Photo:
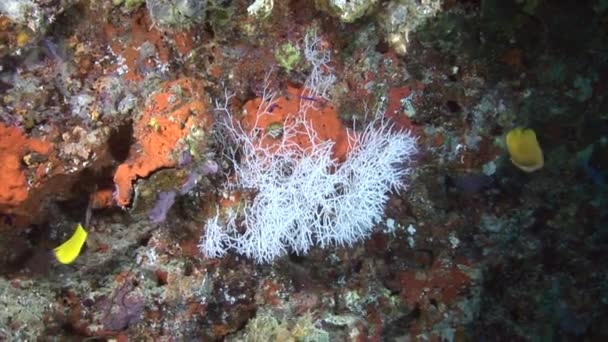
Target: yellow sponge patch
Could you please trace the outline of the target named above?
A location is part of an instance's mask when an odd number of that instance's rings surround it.
[[[76,229],[73,235],[66,241],[59,246],[54,249],[54,253],[56,258],[59,262],[63,264],[67,264],[71,263],[78,257],[85,242],[88,234],[84,229],[81,224],[78,224]]]
[[[507,133],[506,138],[507,147],[513,164],[525,172],[532,172],[542,168],[544,164],[544,160],[543,153],[537,140],[535,132],[532,129],[516,128]]]

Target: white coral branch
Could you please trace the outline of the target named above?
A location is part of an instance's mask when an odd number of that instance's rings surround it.
[[[237,142],[242,156],[240,160],[233,159],[236,181],[230,187],[242,189],[254,189],[256,194],[252,201],[245,205],[242,222],[246,232],[239,232],[235,227],[234,220],[223,229],[218,225],[217,217],[207,223],[207,232],[200,247],[205,254],[211,256],[222,256],[228,248],[262,263],[267,263],[288,252],[304,254],[315,244],[324,247],[335,245],[341,246],[350,245],[368,236],[382,215],[389,191],[405,189],[404,177],[410,172],[409,161],[416,152],[416,139],[408,132],[395,130],[380,118],[369,124],[363,132],[351,136],[351,150],[342,164],[333,159],[333,141],[319,141],[313,128],[305,121],[285,122],[285,134],[278,148],[271,152],[261,146],[260,139],[231,121],[224,125],[224,130]],[[311,147],[303,148],[295,144],[289,144],[290,137],[298,131],[301,126],[312,143]]]

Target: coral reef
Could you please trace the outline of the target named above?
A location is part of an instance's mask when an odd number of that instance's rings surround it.
[[[517,341],[530,340],[607,341],[608,239],[607,32],[608,5],[605,0],[580,1],[330,0],[300,1],[246,0],[106,0],[2,0],[0,8],[0,340],[355,341]]]

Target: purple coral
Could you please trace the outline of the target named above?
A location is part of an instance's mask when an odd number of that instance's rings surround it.
[[[201,166],[199,170],[191,171],[183,185],[177,190],[160,192],[155,205],[148,215],[149,219],[154,223],[160,223],[165,221],[169,210],[175,202],[177,194],[184,195],[193,189],[196,185],[200,177],[210,174],[218,172],[219,167],[215,161],[208,161],[203,165]]]
[[[176,191],[166,191],[158,194],[158,198],[156,204],[149,214],[149,219],[154,223],[160,223],[164,221],[170,208],[171,208],[175,201],[176,195]]]
[[[100,302],[100,308],[106,312],[101,322],[103,325],[104,329],[112,331],[120,331],[125,329],[141,320],[145,307],[144,299],[141,295],[134,292],[131,285],[123,285],[119,288],[114,297],[104,300]]]

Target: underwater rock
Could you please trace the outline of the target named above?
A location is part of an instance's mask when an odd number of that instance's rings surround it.
[[[205,11],[207,7],[207,0],[147,0],[146,2],[148,10],[152,19],[156,25],[163,27],[178,28],[176,29],[188,28],[198,23],[202,23],[205,18]]]
[[[343,0],[315,0],[315,4],[317,8],[339,18],[342,22],[349,23],[353,22],[358,19],[371,12],[379,0],[353,0],[349,1]]]
[[[416,1],[408,0],[402,0],[389,3],[378,15],[378,23],[382,26],[386,36],[386,40],[398,55],[405,55],[407,51],[407,45],[409,41],[409,35],[428,20],[437,14],[441,9],[441,1],[435,0]]]

